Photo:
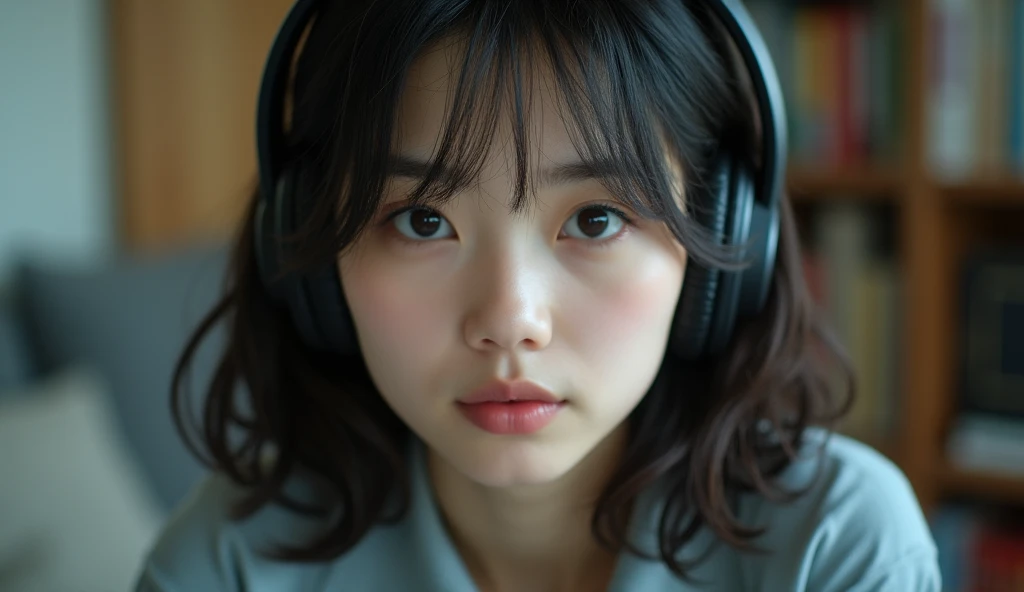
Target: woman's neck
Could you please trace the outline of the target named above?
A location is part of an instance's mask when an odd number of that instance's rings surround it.
[[[567,590],[604,590],[611,578],[616,556],[599,546],[591,532],[591,518],[598,497],[618,465],[626,443],[626,425],[624,424],[606,438],[577,465],[556,481],[542,485],[519,488],[490,488],[471,481],[433,453],[429,454],[429,473],[443,518],[455,545],[480,590],[488,592]]]

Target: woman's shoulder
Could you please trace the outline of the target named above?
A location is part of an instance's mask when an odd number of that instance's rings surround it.
[[[386,557],[388,545],[396,545],[396,533],[386,527],[375,528],[362,539],[358,545],[339,560],[320,562],[286,562],[271,558],[265,553],[281,545],[304,545],[325,532],[324,527],[333,522],[329,517],[306,516],[275,502],[269,503],[247,518],[236,520],[232,518],[232,508],[250,492],[221,473],[212,473],[194,488],[171,516],[148,554],[140,571],[136,592],[173,592],[191,590],[216,590],[252,592],[289,589],[318,590],[334,582],[360,580],[357,571],[373,569],[375,558]],[[286,489],[294,499],[314,502],[317,489],[306,480],[292,478]]]
[[[806,489],[806,493],[790,504],[771,503],[763,499],[759,505],[755,496],[748,496],[747,500],[756,510],[773,513],[783,511],[788,507],[820,520],[822,525],[855,520],[864,527],[870,528],[892,523],[903,524],[908,543],[919,542],[918,535],[927,535],[927,526],[915,493],[909,481],[901,469],[888,458],[870,446],[841,434],[817,428],[808,428],[798,456],[778,477],[776,483],[782,488],[790,491]]]
[[[935,544],[914,490],[905,475],[893,462],[869,446],[842,435],[813,428],[806,432],[806,439],[798,458],[778,476],[777,484],[787,490],[805,490],[803,495],[790,502],[777,502],[753,495],[745,495],[740,504],[740,516],[746,524],[766,527],[765,535],[756,542],[774,553],[763,567],[791,581],[804,582],[802,589],[824,590],[869,589],[938,590],[939,586]]]
[[[137,592],[160,592],[187,588],[233,590],[231,567],[226,560],[239,539],[236,527],[229,518],[231,505],[244,496],[244,490],[219,473],[213,473],[201,480],[178,505],[168,519],[145,559],[136,588]]]
[[[140,575],[139,592],[212,589],[223,590],[242,590],[239,580],[260,569],[264,561],[258,553],[262,545],[275,542],[275,537],[288,537],[311,526],[282,507],[267,506],[246,519],[236,521],[232,517],[232,508],[248,494],[247,490],[221,473],[211,473],[194,487],[171,515],[147,556]]]

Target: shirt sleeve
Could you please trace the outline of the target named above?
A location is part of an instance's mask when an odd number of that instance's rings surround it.
[[[241,566],[236,565],[240,555],[237,551],[235,528],[227,518],[227,511],[234,494],[233,486],[222,476],[212,475],[195,487],[166,523],[140,569],[134,592],[189,592],[193,590],[206,590],[222,592],[241,592],[242,588],[235,577]]]
[[[136,582],[133,592],[177,592],[176,588],[168,584],[158,573],[155,568],[147,564],[144,568]]]
[[[935,553],[933,549],[925,547],[917,549],[900,558],[887,568],[878,570],[877,574],[868,574],[857,587],[850,589],[856,592],[942,592],[941,576]]]
[[[280,562],[270,558],[265,552],[281,545],[290,546],[304,543],[322,533],[324,522],[316,517],[301,518],[282,506],[270,503],[245,520],[238,521],[231,519],[231,508],[247,493],[223,475],[211,474],[192,491],[169,519],[143,563],[136,583],[135,592],[275,592],[279,590],[309,589],[309,583],[320,577],[318,565]],[[300,484],[289,490],[304,500],[307,489]]]
[[[807,457],[785,473],[782,485],[789,490],[809,488],[796,502],[781,504],[753,503],[754,524],[770,525],[762,546],[773,551],[770,559],[758,562],[745,579],[749,588],[768,591],[785,589],[806,592],[940,592],[941,580],[936,548],[931,532],[912,487],[900,469],[877,451],[847,438],[835,435],[825,444],[819,463]]]
[[[806,585],[803,589],[826,592],[852,591],[867,592],[941,592],[941,580],[936,547],[928,525],[911,485],[899,468],[882,455],[865,446],[850,442],[839,442],[824,469],[826,487],[823,491],[815,512],[819,521],[803,554],[803,563]]]

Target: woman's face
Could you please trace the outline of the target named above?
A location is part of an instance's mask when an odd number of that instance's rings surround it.
[[[493,147],[478,181],[440,209],[407,211],[389,219],[416,183],[414,166],[391,178],[382,214],[339,261],[342,282],[368,370],[385,401],[440,459],[477,483],[493,487],[547,483],[567,473],[621,426],[651,385],[662,360],[685,269],[685,252],[662,223],[640,219],[594,178],[549,173],[581,161],[544,82],[529,107],[532,135],[530,161],[537,182],[535,198],[523,215],[508,210],[516,182],[509,130],[495,129]],[[424,54],[412,69],[400,107],[394,155],[410,161],[428,161],[446,122],[454,44]],[[463,400],[492,381],[529,382],[549,391],[560,404],[502,403],[467,405]]]

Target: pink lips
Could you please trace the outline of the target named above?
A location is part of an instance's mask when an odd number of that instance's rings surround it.
[[[458,407],[471,423],[488,432],[501,435],[518,435],[534,433],[549,424],[566,403],[548,391],[533,383],[522,381],[513,382],[493,381],[486,384],[458,402]]]

